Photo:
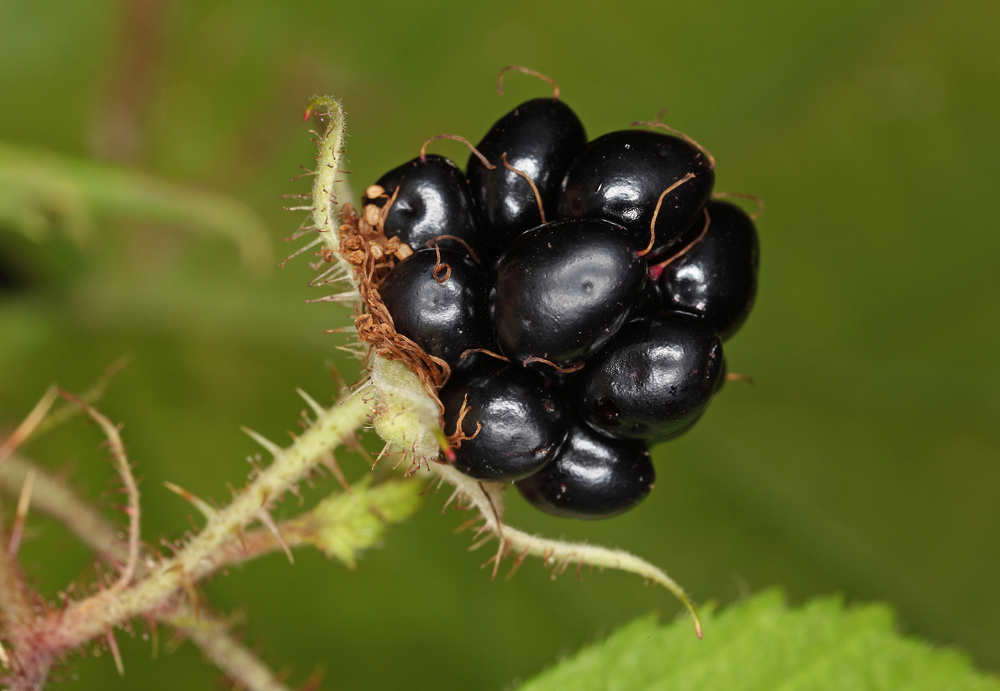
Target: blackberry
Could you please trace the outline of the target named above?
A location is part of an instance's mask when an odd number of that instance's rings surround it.
[[[759,247],[752,218],[728,202],[711,201],[715,163],[709,152],[684,134],[631,129],[605,134],[587,144],[584,127],[554,85],[553,97],[526,101],[499,119],[480,141],[467,166],[468,181],[449,160],[426,154],[384,175],[369,202],[388,209],[373,220],[417,251],[394,267],[378,288],[396,331],[451,367],[451,378],[437,391],[451,448],[447,456],[458,470],[480,481],[514,482],[528,501],[543,511],[570,518],[605,518],[628,510],[649,494],[655,475],[647,445],[679,437],[695,426],[727,379],[722,343],[743,324],[755,300]],[[436,238],[437,249],[420,249]]]
[[[541,469],[555,454],[567,435],[570,415],[567,403],[550,387],[546,387],[544,377],[531,370],[494,361],[484,363],[473,372],[453,378],[441,389],[439,397],[445,409],[444,418],[446,432],[466,438],[455,445],[453,465],[465,474],[480,480],[513,481],[527,477]]]
[[[495,285],[491,290],[494,307],[497,338],[503,353],[520,364],[538,358],[560,366],[575,366],[596,353],[624,324],[641,293],[646,277],[646,262],[637,254],[643,245],[622,226],[598,219],[558,220],[533,229],[517,237],[498,262]]]
[[[378,291],[393,320],[396,331],[414,341],[428,354],[443,359],[453,369],[462,363],[461,356],[466,350],[492,347],[486,304],[486,276],[482,269],[468,258],[464,251],[428,248],[418,251],[393,268]]]
[[[691,173],[693,177],[673,190],[663,202],[663,208],[658,216],[655,231],[656,242],[651,257],[668,253],[683,232],[694,223],[709,199],[714,183],[714,170],[710,159],[697,148],[682,138],[656,132],[633,129],[606,134],[591,142],[567,172],[557,213],[563,218],[602,218],[625,227],[648,240],[654,212],[661,194]]]
[[[581,423],[576,423],[571,427],[565,443],[553,460],[540,471],[517,483],[518,490],[534,506],[548,513],[559,516],[586,519],[600,519],[617,515],[633,507],[649,494],[655,479],[655,471],[645,444],[640,441],[610,439],[594,432]]]
[[[423,154],[383,175],[376,184],[385,192],[378,200],[365,199],[368,204],[376,203],[380,206],[392,202],[385,217],[384,228],[387,237],[397,237],[415,250],[424,248],[428,242],[442,235],[451,235],[465,241],[475,251],[483,250],[477,218],[473,210],[468,185],[462,172],[450,159],[432,154]],[[447,238],[441,242],[441,246],[461,250],[463,245]]]
[[[670,313],[654,317],[637,319],[626,325],[601,353],[591,360],[580,374],[578,386],[578,402],[580,413],[595,430],[612,437],[653,441],[663,440],[683,430],[695,421],[709,403],[721,373],[723,357],[721,341],[711,327],[698,317],[680,313]]]
[[[663,270],[658,280],[660,304],[664,308],[687,312],[703,317],[716,331],[724,341],[736,333],[749,314],[756,295],[759,254],[759,243],[756,229],[749,215],[731,203],[714,200],[707,205],[710,220],[709,227],[702,240]]]

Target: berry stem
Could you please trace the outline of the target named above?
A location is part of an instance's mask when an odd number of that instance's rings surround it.
[[[503,557],[513,552],[519,555],[524,554],[541,557],[546,566],[557,567],[571,563],[610,568],[631,572],[665,587],[680,600],[692,616],[697,637],[702,638],[702,625],[696,608],[691,599],[677,583],[659,568],[628,552],[588,544],[567,542],[538,537],[502,523],[503,505],[500,483],[483,483],[464,475],[450,465],[432,464],[431,470],[457,489],[460,496],[477,509],[486,523],[485,527],[500,540],[500,546],[495,556],[487,564],[494,561],[495,571]]]

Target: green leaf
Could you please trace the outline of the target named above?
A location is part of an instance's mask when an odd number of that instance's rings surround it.
[[[48,152],[17,147],[0,142],[0,227],[9,226],[35,241],[43,241],[54,229],[64,232],[78,244],[85,244],[94,234],[99,222],[108,218],[123,216],[131,219],[181,224],[192,230],[224,237],[236,243],[248,268],[259,273],[270,267],[271,247],[265,224],[251,209],[229,197],[162,180],[140,172],[107,164],[56,155]]]
[[[377,544],[383,537],[389,524],[404,522],[420,507],[422,484],[412,479],[388,481],[372,485],[372,476],[368,475],[353,485],[350,493],[337,493],[325,499],[307,514],[289,522],[289,528],[300,541],[314,544],[329,556],[338,559],[353,569],[360,552]]]
[[[966,657],[955,651],[934,649],[929,643],[897,634],[893,612],[886,605],[868,605],[846,608],[838,596],[815,600],[799,608],[789,609],[778,591],[767,591],[720,613],[705,613],[704,641],[693,636],[686,618],[661,627],[652,616],[636,619],[600,643],[589,647],[525,684],[521,691],[555,691],[696,689],[814,691],[886,689],[891,690],[1000,690],[1000,680],[974,671]]]

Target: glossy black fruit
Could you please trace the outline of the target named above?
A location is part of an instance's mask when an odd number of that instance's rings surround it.
[[[695,316],[678,313],[668,313],[661,316],[637,319],[625,325],[603,351],[586,363],[578,378],[579,412],[594,429],[615,438],[645,439],[651,442],[663,440],[682,431],[694,422],[707,406],[715,390],[722,369],[723,353],[720,339],[705,321]]]
[[[607,518],[624,512],[638,504],[652,489],[655,478],[655,471],[645,444],[640,441],[610,439],[594,432],[581,423],[574,423],[564,444],[553,460],[537,473],[517,483],[518,490],[534,506],[548,513],[559,516],[586,519]]]
[[[486,276],[482,269],[468,258],[465,252],[446,249],[440,249],[440,265],[436,249],[423,249],[415,253],[393,268],[379,289],[382,300],[392,317],[396,331],[415,342],[427,353],[444,360],[452,367],[456,366],[462,353],[469,348],[492,348],[491,330],[486,307]]]
[[[657,219],[655,245],[649,258],[664,255],[676,246],[680,236],[698,217],[710,197],[714,182],[714,171],[703,153],[683,139],[657,132],[633,129],[606,134],[591,142],[567,172],[558,209],[559,216],[566,218],[602,218],[624,226],[641,235],[648,243],[654,210],[662,192],[691,172],[695,177],[679,186],[664,197]]]
[[[449,159],[428,153],[423,160],[418,157],[390,171],[381,177],[377,183],[390,198],[398,187],[399,191],[388,212],[385,221],[385,232],[389,238],[396,236],[415,250],[424,248],[428,240],[444,234],[460,237],[470,245],[475,253],[479,251],[479,229],[465,177],[461,170]],[[443,240],[440,246],[463,250],[460,244],[450,240]],[[379,205],[385,204],[385,200],[378,200]]]
[[[474,202],[498,243],[498,247],[504,247],[519,234],[542,223],[537,201],[528,181],[502,164],[501,155],[506,154],[506,163],[529,176],[537,188],[548,220],[555,220],[563,178],[571,163],[583,150],[587,142],[584,127],[573,111],[561,101],[548,98],[524,102],[497,121],[476,147],[497,168],[490,170],[474,155],[470,155],[466,171]]]
[[[463,473],[476,479],[495,481],[516,481],[537,472],[554,456],[566,437],[570,418],[568,405],[552,386],[546,387],[542,376],[530,370],[498,362],[451,379],[440,391],[439,397],[445,408],[445,433],[455,432],[463,400],[469,408],[461,426],[466,436],[475,438],[463,441],[455,450],[454,466]],[[481,430],[476,434],[477,423],[481,424]]]
[[[759,254],[759,247],[757,231],[750,217],[738,207],[726,202],[716,200],[709,203],[707,208],[711,219],[708,230],[703,239],[680,258],[665,268],[658,281],[663,308],[688,312],[705,318],[724,341],[734,335],[749,315],[756,295]]]
[[[627,320],[644,285],[647,267],[645,260],[636,253],[642,248],[632,235],[620,226],[598,219],[554,221],[526,232],[515,240],[498,262],[495,286],[491,288],[497,340],[505,355],[519,364],[532,357],[544,359],[561,366],[579,363],[600,350]]]

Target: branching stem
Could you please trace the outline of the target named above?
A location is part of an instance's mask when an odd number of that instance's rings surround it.
[[[332,407],[286,449],[275,448],[275,460],[207,524],[205,528],[174,556],[154,566],[147,577],[127,588],[117,591],[105,591],[70,605],[64,612],[50,614],[38,623],[33,634],[37,647],[57,654],[71,650],[104,633],[105,626],[118,624],[144,613],[159,615],[177,608],[177,594],[214,572],[218,565],[213,555],[229,540],[236,539],[239,531],[253,521],[259,511],[267,508],[310,470],[325,452],[361,426],[370,412],[359,396]]]

